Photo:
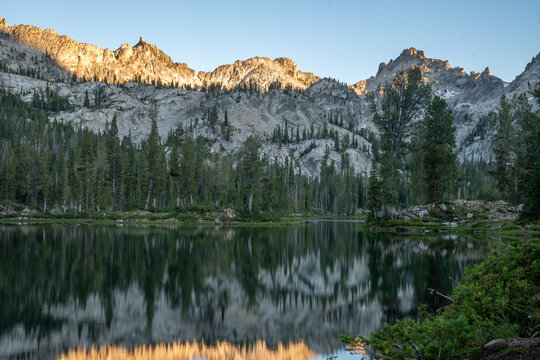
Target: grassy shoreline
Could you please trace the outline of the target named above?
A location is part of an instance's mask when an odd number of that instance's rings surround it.
[[[520,237],[531,236],[540,237],[540,225],[533,223],[528,224],[519,222],[515,220],[496,221],[484,220],[460,226],[449,226],[446,222],[440,221],[412,222],[408,222],[401,220],[389,220],[384,222],[366,222],[365,227],[368,231],[393,234],[418,234],[449,233],[489,234],[495,234],[507,237]]]
[[[211,212],[160,213],[144,212],[95,212],[87,214],[58,214],[27,212],[11,212],[13,213],[0,215],[0,224],[8,225],[54,224],[77,225],[89,224],[102,225],[176,225],[230,225],[261,226],[290,225],[321,220],[364,220],[365,216],[337,216],[325,214],[293,215],[285,215],[265,214],[261,216],[246,217],[238,215],[231,218],[223,213]]]

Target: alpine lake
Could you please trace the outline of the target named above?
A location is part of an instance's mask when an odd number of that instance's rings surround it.
[[[323,359],[362,359],[362,354],[351,354],[338,339],[340,334],[369,336],[386,322],[392,323],[401,318],[417,316],[417,307],[422,304],[433,304],[434,298],[427,289],[431,288],[448,295],[468,266],[480,262],[488,251],[488,242],[485,238],[459,234],[431,235],[391,235],[365,232],[360,221],[319,220],[295,225],[191,225],[173,226],[133,225],[125,226],[48,224],[44,225],[0,225],[0,359],[30,358],[69,359],[118,358],[122,359],[157,358],[192,359],[247,358],[251,359],[294,358]]]

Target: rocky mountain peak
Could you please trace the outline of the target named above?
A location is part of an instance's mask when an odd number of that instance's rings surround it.
[[[145,46],[143,45],[147,44],[143,37],[141,35],[139,41],[135,46]]]
[[[259,90],[265,91],[271,88],[292,89],[306,89],[321,78],[310,73],[301,71],[295,62],[288,58],[282,57],[272,60],[266,57],[254,57],[243,61],[239,60],[233,64],[220,66],[211,72],[201,72],[197,74],[184,63],[176,63],[155,45],[148,43],[141,36],[138,43],[132,47],[127,42],[114,51],[100,48],[90,44],[80,43],[67,36],[61,36],[51,29],[43,30],[34,26],[20,25],[10,27],[5,19],[0,18],[0,31],[8,35],[17,42],[40,51],[51,56],[65,71],[85,80],[113,83],[135,82],[194,88],[209,87],[215,86],[224,89],[232,89],[240,86],[255,87]]]
[[[532,90],[535,84],[540,81],[540,53],[532,58],[530,62],[526,65],[525,70],[519,75],[508,85],[507,92],[524,92]]]
[[[204,87],[216,86],[222,89],[231,89],[244,86],[248,87],[257,86],[259,90],[265,91],[271,88],[292,89],[306,89],[321,78],[307,72],[302,72],[294,61],[288,58],[283,57],[272,60],[267,57],[253,57],[246,60],[238,60],[231,64],[220,66],[211,72],[205,72],[201,71],[198,75]]]
[[[469,75],[460,67],[452,68],[448,60],[443,60],[426,57],[425,52],[412,47],[402,51],[400,55],[394,60],[390,60],[387,65],[385,62],[380,64],[376,76],[359,82],[349,87],[359,95],[363,95],[367,92],[372,92],[376,90],[380,84],[389,84],[397,73],[401,71],[405,71],[411,68],[418,68],[422,72],[423,80],[431,84],[435,93],[445,97],[449,102],[458,101],[464,101],[467,96],[473,99],[479,99],[487,93],[502,94],[504,87],[503,81],[492,75],[488,66],[482,73],[471,72]]]
[[[9,26],[6,19],[5,19],[1,17],[0,18],[0,29],[4,28],[8,28]]]
[[[196,87],[200,87],[200,82],[195,72],[185,64],[175,63],[165,54],[154,45],[147,44],[142,37],[136,46],[131,48],[129,44],[124,44],[115,51],[98,47],[90,44],[78,42],[68,36],[60,35],[52,29],[43,30],[37,27],[26,25],[15,25],[10,28],[3,18],[0,30],[19,43],[47,54],[66,71],[86,80],[113,83],[123,83],[135,81],[145,83]]]
[[[398,61],[399,58],[404,57],[409,57],[421,59],[425,59],[425,55],[424,51],[416,49],[417,48],[412,47],[411,48],[403,50],[402,52],[396,61]]]

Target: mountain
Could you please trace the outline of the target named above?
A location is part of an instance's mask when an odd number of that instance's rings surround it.
[[[524,71],[515,78],[508,86],[506,90],[507,93],[520,93],[530,91],[532,87],[536,83],[540,82],[540,54],[536,55],[526,67]]]
[[[345,153],[356,172],[368,171],[372,154],[372,146],[378,135],[368,105],[367,92],[377,93],[378,85],[390,83],[397,72],[417,66],[422,72],[424,80],[432,85],[433,93],[446,99],[454,113],[459,157],[491,159],[490,140],[494,130],[484,117],[497,108],[501,94],[511,95],[527,91],[540,79],[540,55],[535,57],[522,74],[508,84],[490,73],[489,68],[480,73],[466,73],[462,68],[450,66],[449,62],[427,57],[423,51],[413,48],[405,49],[396,59],[380,64],[376,75],[348,86],[333,79],[319,77],[303,71],[290,59],[257,57],[220,66],[211,72],[195,72],[187,64],[176,63],[154,45],[147,43],[142,39],[133,47],[126,43],[114,51],[78,42],[51,29],[44,30],[28,25],[10,26],[0,17],[0,87],[20,93],[25,101],[32,101],[33,93],[42,91],[48,86],[75,105],[73,110],[56,113],[53,118],[100,132],[116,114],[121,135],[130,135],[137,141],[149,134],[152,113],[156,115],[159,131],[163,137],[178,124],[193,124],[197,133],[213,142],[212,151],[234,153],[248,136],[257,135],[263,139],[262,154],[281,163],[292,157],[304,173],[316,176],[328,148],[329,158],[339,168]],[[205,119],[214,106],[222,123],[226,112],[234,132],[226,139],[219,126],[211,127]],[[312,131],[326,135],[287,143],[276,141],[273,132],[288,129],[290,137]],[[92,104],[99,93],[106,99],[101,106],[83,107],[86,92]]]
[[[245,87],[256,86],[260,89],[265,91],[273,87],[274,88],[306,89],[321,78],[312,74],[300,71],[297,65],[290,58],[277,58],[273,60],[265,57],[254,57],[243,61],[238,60],[233,64],[220,66],[211,72],[199,72],[198,76],[204,87],[216,86],[225,90],[229,90],[239,87]]]
[[[223,65],[211,72],[201,72],[197,73],[184,63],[176,63],[156,46],[148,43],[142,37],[134,47],[127,42],[114,51],[85,43],[79,43],[68,36],[62,35],[51,29],[43,30],[37,27],[28,25],[17,25],[10,27],[5,19],[0,17],[0,32],[7,35],[22,44],[47,54],[67,72],[87,81],[98,81],[118,84],[132,82],[179,87],[185,87],[198,89],[202,87],[216,87],[229,90],[239,86],[254,86],[267,91],[270,87],[279,88],[305,89],[321,78],[309,73],[302,72],[292,60],[287,58],[272,59],[261,57],[255,57],[229,65]]]
[[[491,157],[490,143],[494,124],[486,122],[484,117],[497,108],[500,98],[503,94],[509,97],[519,93],[530,91],[534,85],[540,80],[540,54],[533,58],[522,74],[518,75],[514,81],[507,83],[490,73],[489,66],[481,73],[474,72],[466,73],[462,67],[452,67],[448,60],[442,60],[426,57],[425,52],[414,48],[404,49],[395,60],[380,64],[376,75],[348,86],[363,98],[368,92],[376,93],[380,84],[389,84],[397,73],[413,67],[421,69],[424,81],[432,86],[433,93],[444,98],[453,111],[456,128],[456,138],[460,158],[482,158],[489,161]]]
[[[376,75],[367,79],[350,86],[358,95],[363,95],[368,91],[375,92],[380,84],[386,84],[391,82],[395,74],[400,71],[404,71],[412,67],[418,67],[422,72],[424,81],[431,84],[435,93],[446,98],[449,102],[454,103],[463,102],[465,98],[473,101],[500,96],[504,88],[504,82],[491,74],[488,67],[481,73],[472,72],[468,74],[460,67],[451,67],[448,60],[445,61],[426,57],[424,51],[418,50],[414,48],[409,48],[404,50],[396,60],[391,60],[388,64],[384,62],[380,64]]]
[[[65,35],[60,35],[52,29],[43,30],[37,27],[28,25],[16,25],[10,28],[5,19],[0,18],[0,32],[6,34],[20,43],[49,55],[54,60],[66,71],[88,81],[99,81],[113,83],[123,83],[133,81],[138,81],[142,83],[187,86],[196,87],[201,85],[196,73],[185,64],[173,62],[170,57],[165,54],[154,45],[148,43],[141,37],[139,42],[133,47],[126,43],[114,51],[85,43],[80,43]]]

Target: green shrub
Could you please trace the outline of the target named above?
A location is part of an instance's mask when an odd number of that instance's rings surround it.
[[[398,321],[393,325],[385,324],[380,332],[371,334],[369,339],[343,336],[342,340],[352,346],[360,344],[370,347],[380,354],[398,359],[420,358],[429,359],[442,359],[461,358],[477,350],[480,345],[492,339],[520,336],[527,336],[540,322],[540,301],[536,295],[540,292],[540,238],[524,239],[505,244],[499,243],[491,256],[481,263],[467,270],[462,282],[452,291],[453,304],[435,314],[418,321],[410,319]]]

